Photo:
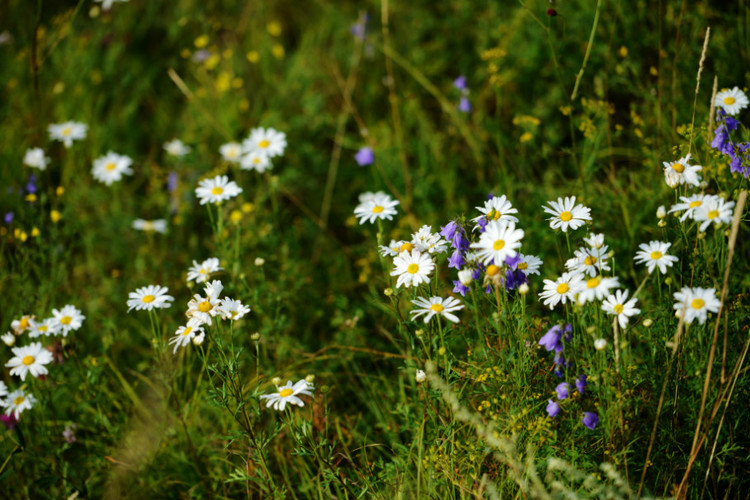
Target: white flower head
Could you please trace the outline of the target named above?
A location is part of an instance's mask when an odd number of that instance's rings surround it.
[[[19,319],[11,321],[11,329],[16,332],[17,335],[19,335],[31,328],[32,322],[36,316],[28,315],[24,315]]]
[[[578,296],[577,301],[580,306],[590,301],[598,300],[602,300],[610,294],[610,289],[619,286],[619,280],[615,277],[608,277],[596,276],[587,280],[583,280],[578,283],[574,292]]]
[[[51,140],[63,142],[66,148],[71,147],[74,140],[81,140],[86,137],[87,125],[79,122],[68,121],[60,124],[51,124],[48,126],[48,130]]]
[[[696,187],[700,185],[701,178],[697,173],[702,170],[702,166],[689,164],[691,155],[687,154],[686,156],[676,161],[670,162],[663,162],[664,168],[665,181],[669,187],[674,188],[681,184],[685,184]]]
[[[27,150],[24,156],[23,163],[24,165],[41,170],[45,170],[50,159],[49,157],[46,157],[43,148],[31,148]]]
[[[383,219],[392,220],[393,216],[397,214],[396,206],[399,205],[399,201],[390,199],[392,198],[385,193],[379,192],[370,197],[367,197],[366,201],[362,201],[360,196],[360,204],[355,208],[354,213],[356,217],[360,219],[358,223],[363,224],[366,222],[374,223],[377,219]]]
[[[670,208],[669,213],[684,211],[684,212],[680,217],[680,221],[683,222],[688,218],[693,218],[696,210],[701,207],[704,202],[718,197],[715,195],[695,194],[688,197],[682,196],[680,198],[681,202],[674,205]]]
[[[637,252],[634,258],[635,262],[639,264],[646,264],[649,274],[658,266],[660,272],[664,275],[667,271],[667,267],[671,267],[680,259],[667,253],[672,243],[670,243],[653,240],[646,244],[639,244],[640,251]]]
[[[251,309],[238,300],[227,298],[222,298],[218,306],[219,313],[223,319],[238,320],[244,317]]]
[[[119,182],[123,175],[133,175],[131,167],[132,163],[132,159],[127,156],[118,154],[111,151],[105,155],[94,160],[92,170],[92,174],[95,179],[109,186],[114,182]]]
[[[436,315],[441,316],[454,323],[459,323],[459,318],[451,313],[465,307],[458,299],[451,297],[444,299],[440,297],[431,297],[428,299],[422,297],[418,297],[411,302],[417,307],[411,310],[412,320],[414,320],[420,316],[425,314],[424,323],[428,323],[431,318]]]
[[[731,223],[733,218],[733,210],[735,203],[734,201],[727,202],[722,198],[717,196],[704,200],[703,204],[695,210],[693,217],[695,221],[700,223],[699,230],[704,232],[711,223],[718,225]]]
[[[524,235],[524,230],[515,228],[515,222],[503,220],[504,221],[493,221],[487,224],[485,228],[485,232],[481,234],[479,241],[471,244],[470,247],[477,249],[477,255],[483,264],[487,265],[494,264],[498,266],[502,266],[506,257],[516,257],[516,248],[520,248],[522,239]]]
[[[581,204],[575,205],[576,197],[572,195],[571,197],[559,198],[555,201],[549,201],[547,206],[543,207],[544,211],[552,216],[549,220],[551,229],[560,228],[563,232],[567,232],[568,228],[574,230],[584,225],[587,221],[591,221],[590,208],[586,207]]]
[[[195,340],[196,336],[200,336],[204,335],[204,330],[199,320],[192,319],[188,321],[187,325],[179,327],[175,333],[174,337],[170,339],[169,344],[174,344],[173,354],[176,354],[178,348],[186,346]]]
[[[383,245],[379,247],[379,251],[380,255],[384,257],[388,256],[390,257],[394,257],[398,255],[404,251],[410,251],[415,248],[414,244],[410,242],[402,241],[392,240],[387,246]]]
[[[518,210],[512,207],[512,205],[508,200],[505,195],[499,197],[495,196],[485,202],[484,207],[474,207],[483,214],[471,220],[477,223],[475,230],[480,228],[479,221],[483,219],[488,222],[493,221],[505,221],[517,223],[518,219],[513,214],[518,213]]]
[[[750,104],[748,98],[744,92],[735,86],[733,89],[724,89],[716,94],[714,101],[714,105],[721,107],[728,115],[735,115]]]
[[[204,287],[205,297],[197,294],[188,302],[188,310],[185,315],[190,318],[194,318],[198,320],[200,324],[210,324],[211,318],[220,314],[221,310],[219,309],[220,301],[219,296],[223,289],[222,282],[215,280]]]
[[[621,328],[624,329],[628,325],[630,317],[640,313],[640,309],[635,307],[637,301],[636,297],[628,300],[629,291],[625,290],[626,291],[617,290],[614,295],[607,297],[602,304],[602,310],[611,315],[615,315]]]
[[[16,341],[16,335],[15,335],[11,332],[7,332],[0,337],[4,343],[8,346],[11,346],[15,345]]]
[[[526,255],[519,252],[520,261],[517,266],[517,269],[523,271],[525,275],[540,274],[539,270],[543,262],[539,257],[532,255]]]
[[[432,233],[431,226],[423,225],[417,232],[413,234],[411,243],[415,248],[424,253],[425,252],[432,254],[439,254],[444,252],[447,250],[449,243],[438,233]]]
[[[601,351],[605,349],[606,348],[608,343],[606,339],[602,338],[599,338],[594,341],[594,346],[597,351]]]
[[[9,415],[13,414],[15,419],[18,420],[22,412],[26,410],[31,409],[37,400],[31,393],[27,393],[20,389],[10,393],[5,400],[5,414]]]
[[[243,191],[234,181],[229,181],[228,177],[224,175],[219,175],[213,178],[201,180],[195,191],[196,195],[199,198],[201,206],[207,203],[220,203],[235,197]]]
[[[187,272],[187,282],[194,281],[198,283],[206,282],[211,274],[212,274],[224,269],[219,265],[220,263],[219,258],[209,258],[200,263],[194,260],[192,265]]]
[[[93,0],[97,2],[102,3],[102,8],[105,12],[106,11],[110,10],[115,3],[124,3],[130,1],[128,0]]]
[[[46,375],[48,372],[44,365],[49,364],[53,359],[52,353],[42,346],[38,341],[22,347],[12,348],[14,356],[4,365],[11,368],[10,375],[18,375],[23,382],[28,372],[37,379],[40,375]]]
[[[41,322],[31,321],[31,326],[29,332],[29,338],[35,338],[43,335],[48,336],[53,335],[57,333],[60,327],[59,323],[58,323],[54,317],[45,319]]]
[[[595,276],[599,274],[603,271],[607,271],[611,269],[607,263],[608,257],[608,247],[605,245],[599,248],[580,248],[574,251],[574,257],[567,260],[565,265],[567,270],[574,273],[588,274],[590,276]]]
[[[595,249],[601,249],[604,245],[604,233],[593,233],[583,238],[584,242],[589,246]]]
[[[429,276],[435,267],[434,263],[428,254],[424,254],[415,249],[409,252],[405,251],[394,258],[395,269],[391,272],[391,276],[397,276],[397,287],[405,286],[403,287],[419,286],[420,284],[429,282]]]
[[[233,142],[224,144],[219,149],[220,153],[225,161],[236,164],[240,163],[242,155],[242,145],[238,143]]]
[[[240,169],[245,170],[254,170],[260,173],[270,170],[273,166],[270,158],[267,153],[258,150],[251,152],[243,155],[240,161]]]
[[[426,379],[426,375],[424,371],[420,369],[416,369],[415,379],[417,383],[421,383],[425,381]]]
[[[172,140],[167,142],[163,145],[164,150],[170,155],[180,158],[186,155],[191,151],[190,147],[186,146],[181,140],[177,139]]]
[[[171,303],[175,298],[167,294],[169,288],[158,285],[149,285],[137,289],[133,292],[130,292],[127,304],[129,307],[128,312],[133,309],[138,310],[145,310],[149,311],[155,309],[163,309],[171,307]]]
[[[268,399],[266,407],[272,407],[276,410],[281,411],[285,410],[286,404],[295,405],[303,407],[305,402],[297,396],[303,395],[312,396],[313,385],[304,379],[302,379],[293,385],[290,379],[285,386],[277,387],[278,392],[260,396],[260,399]]]
[[[162,234],[166,234],[167,230],[167,221],[163,219],[145,220],[143,219],[135,219],[132,224],[132,226],[134,229],[146,232],[157,232]]]
[[[260,152],[267,155],[270,158],[281,156],[284,152],[287,145],[286,137],[285,133],[277,131],[271,128],[264,129],[263,126],[252,130],[248,138],[243,141],[242,146],[243,153],[249,153]]]
[[[565,272],[555,281],[544,279],[544,290],[539,294],[540,299],[543,299],[543,304],[552,309],[559,303],[565,304],[568,301],[573,301],[576,289],[578,285],[583,279],[581,275],[577,273],[573,273]]]
[[[673,294],[676,301],[673,307],[676,313],[682,314],[684,310],[684,319],[685,323],[690,324],[697,318],[701,325],[706,322],[708,312],[717,313],[721,306],[721,302],[716,296],[716,290],[713,288],[704,289],[699,287],[694,288],[684,287],[680,291]]]
[[[60,334],[66,337],[69,332],[78,330],[81,326],[85,317],[82,312],[72,305],[67,305],[58,311],[57,309],[53,309],[52,313],[57,326],[55,330],[55,334]]]

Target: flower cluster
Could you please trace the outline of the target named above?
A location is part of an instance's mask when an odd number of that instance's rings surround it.
[[[726,89],[716,94],[714,104],[719,108],[716,114],[717,125],[714,138],[711,143],[711,147],[729,158],[731,173],[741,173],[745,178],[750,177],[750,142],[742,143],[737,143],[732,140],[731,133],[737,129],[741,122],[732,116],[738,115],[741,110],[748,106],[750,102],[744,92],[736,87],[730,90]]]

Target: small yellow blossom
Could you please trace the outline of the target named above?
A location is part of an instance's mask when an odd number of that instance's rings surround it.
[[[34,237],[38,237],[40,234],[40,232],[38,228],[36,227],[34,227],[31,232],[31,236]]]
[[[50,213],[50,218],[52,222],[56,224],[58,222],[62,219],[62,214],[57,210],[52,209]]]
[[[628,55],[628,51],[627,47],[623,46],[621,46],[618,51],[618,55],[622,58],[626,57]]]
[[[285,55],[285,51],[284,47],[280,44],[276,44],[272,47],[271,51],[274,57],[278,59],[282,59]]]
[[[282,28],[281,24],[277,21],[272,21],[268,23],[267,28],[268,33],[272,36],[277,37],[282,33]]]
[[[199,49],[204,48],[208,45],[209,41],[209,39],[208,35],[202,35],[195,39],[194,43],[195,47]]]
[[[256,63],[259,61],[260,57],[258,52],[254,50],[250,51],[246,54],[246,56],[247,60],[251,63]]]
[[[64,187],[62,186],[58,186],[56,189],[56,195],[59,197],[63,195],[65,191]]]

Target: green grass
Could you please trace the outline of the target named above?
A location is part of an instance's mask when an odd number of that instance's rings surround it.
[[[130,0],[106,12],[91,2],[7,2],[0,7],[0,30],[12,37],[0,46],[1,214],[13,212],[13,221],[0,224],[0,334],[26,313],[41,319],[70,303],[87,317],[78,332],[38,339],[56,355],[45,379],[2,375],[10,391],[22,388],[38,398],[14,428],[0,432],[0,496],[11,498],[489,498],[635,497],[745,497],[750,489],[747,372],[749,267],[747,208],[742,209],[733,246],[728,223],[699,234],[696,223],[668,215],[660,225],[655,210],[701,190],[740,203],[748,184],[711,145],[711,86],[745,88],[750,47],[748,6],[705,2],[560,2],[549,17],[547,1],[491,2],[295,2],[183,1],[171,3]],[[525,232],[522,251],[544,259],[540,276],[531,276],[529,295],[487,293],[477,281],[465,298],[451,292],[456,274],[442,254],[429,283],[419,289],[396,287],[392,258],[378,256],[377,245],[408,238],[424,224],[436,231],[454,219],[470,228],[489,194],[507,195]],[[611,318],[597,306],[545,308],[538,297],[545,279],[556,279],[584,236],[603,232],[622,288],[637,293],[640,312],[618,336],[617,360]],[[190,264],[210,257],[221,259],[224,294],[252,307],[249,316],[208,326],[204,343],[173,352],[168,340],[185,321],[186,303],[203,288],[184,281]],[[285,131],[289,147],[266,174],[244,171],[221,159],[219,146],[244,139],[258,126]],[[733,252],[723,310],[703,324],[683,325],[673,314],[673,294],[685,286],[723,289],[730,248]],[[542,205],[571,194],[592,210],[592,223],[567,235],[551,229]],[[411,298],[456,295],[464,304],[459,323],[410,321]],[[258,396],[276,391],[273,379],[296,381],[314,375],[314,394],[303,406],[275,412]],[[353,214],[360,193],[381,190],[401,201],[393,221],[359,225]],[[640,243],[667,241],[679,262],[664,276],[649,275],[632,259]],[[108,187],[91,177],[92,161],[111,150],[132,157],[134,174]],[[536,344],[552,325],[574,325],[564,356],[574,363],[561,380],[553,375],[553,355]],[[225,174],[243,188],[241,195],[220,205],[200,206],[194,193],[199,180]],[[706,183],[700,190],[665,185],[662,165],[690,152]],[[126,312],[128,293],[148,284],[166,285],[176,300],[170,309]],[[567,398],[555,419],[544,411],[559,382],[588,374],[586,393]],[[88,124],[88,137],[69,148],[49,139],[47,125],[69,120]],[[22,165],[24,152],[42,146],[51,163],[43,172]],[[130,227],[135,218],[168,220],[168,234],[140,232]],[[460,113],[453,80],[466,75],[472,112]],[[168,156],[161,146],[176,137],[193,148],[183,159]],[[359,167],[353,156],[365,144],[375,151],[375,165]],[[365,41],[352,37],[350,26],[369,13]],[[580,422],[583,411],[596,411],[601,422],[591,431]],[[29,202],[24,190],[30,174],[36,174],[37,197]],[[699,64],[708,26],[711,31],[695,100]],[[747,141],[747,129],[740,125],[732,139]],[[593,349],[597,338],[609,340],[604,352]],[[167,190],[170,173],[178,178],[175,192]],[[426,370],[426,382],[416,383],[416,370]],[[72,444],[62,434],[67,427],[76,434]],[[14,355],[4,346],[3,365]],[[33,342],[21,335],[15,347]]]

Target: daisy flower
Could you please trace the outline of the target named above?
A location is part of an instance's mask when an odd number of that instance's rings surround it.
[[[506,257],[515,257],[517,248],[521,247],[521,240],[524,235],[524,231],[515,227],[515,222],[503,220],[501,221],[493,221],[487,224],[478,242],[471,243],[470,247],[477,249],[477,256],[483,264],[488,265],[495,263],[497,265],[502,265]]]
[[[514,216],[509,214],[519,213],[517,209],[513,208],[511,203],[507,199],[505,195],[498,197],[494,197],[486,201],[483,207],[474,207],[482,213],[482,215],[473,219],[477,224],[474,229],[480,228],[479,221],[483,219],[487,222],[494,221],[500,221],[505,220],[517,223],[518,219]]]
[[[359,218],[360,225],[366,222],[372,223],[379,219],[385,219],[392,220],[393,216],[397,213],[395,206],[399,205],[399,201],[393,200],[386,193],[378,192],[369,197],[364,202],[360,197],[360,204],[355,208],[354,212],[355,216]],[[368,195],[373,193],[364,193]]]
[[[412,235],[412,245],[421,252],[427,252],[431,254],[439,254],[446,251],[449,243],[438,233],[432,233],[431,226],[425,225]]]
[[[549,219],[551,228],[554,229],[560,228],[563,232],[567,232],[568,228],[574,230],[585,224],[585,221],[591,221],[590,208],[586,207],[581,204],[575,205],[576,197],[572,196],[573,197],[559,198],[555,201],[548,201],[549,207],[543,206],[544,212],[553,215]]]
[[[188,310],[185,314],[190,318],[194,318],[198,320],[200,324],[210,324],[211,318],[221,313],[219,308],[220,302],[219,296],[223,288],[222,282],[215,280],[204,287],[205,297],[197,294],[188,302]]]
[[[115,3],[124,3],[130,0],[95,0],[95,2],[103,3],[102,4],[102,10],[106,11],[110,10]]]
[[[235,299],[223,298],[218,306],[219,313],[223,319],[238,320],[245,316],[251,309],[240,301]]]
[[[586,244],[592,248],[597,249],[601,249],[604,245],[604,236],[601,232],[597,234],[591,234],[583,239]]]
[[[634,258],[635,262],[639,264],[646,264],[649,274],[653,272],[655,267],[659,266],[659,271],[664,275],[667,271],[667,267],[672,267],[674,263],[678,262],[679,258],[666,254],[670,247],[671,243],[657,241],[653,240],[646,244],[639,244],[640,251],[637,252]]]
[[[137,289],[134,292],[130,292],[127,304],[129,307],[128,312],[133,309],[138,310],[146,310],[150,311],[154,309],[163,309],[171,307],[171,303],[175,298],[167,294],[169,288],[158,285],[149,285]]]
[[[4,406],[2,399],[3,398],[8,395],[8,390],[6,384],[2,381],[0,381],[0,406]]]
[[[387,246],[384,245],[379,247],[379,252],[381,256],[385,257],[387,256],[394,257],[398,255],[404,251],[410,251],[416,247],[411,242],[407,242],[402,240],[398,241],[396,240],[392,240]]]
[[[87,125],[79,122],[68,121],[60,124],[50,124],[48,127],[48,131],[51,140],[63,142],[66,148],[69,148],[72,144],[74,140],[81,140],[86,137]]]
[[[698,287],[694,288],[684,287],[680,291],[673,294],[676,301],[673,307],[679,316],[685,314],[684,319],[685,323],[690,324],[697,318],[701,325],[706,322],[708,312],[718,313],[721,304],[720,300],[716,297],[714,288],[710,288],[706,289]]]
[[[590,301],[601,300],[610,295],[609,288],[614,288],[619,286],[619,280],[615,277],[607,277],[598,276],[579,282],[574,290],[574,294],[578,295],[577,301],[580,306]]]
[[[20,389],[9,394],[5,400],[5,415],[11,415],[12,413],[16,420],[18,420],[22,412],[28,409],[31,409],[36,402],[36,398],[30,393],[26,393]]]
[[[680,221],[683,222],[688,218],[693,218],[696,210],[709,200],[717,198],[718,197],[714,195],[695,194],[688,197],[681,196],[680,198],[681,202],[672,206],[669,211],[669,213],[685,211],[680,217]]]
[[[28,315],[24,315],[19,319],[11,321],[11,328],[15,331],[18,336],[30,328],[33,320],[35,316]]]
[[[199,264],[197,261],[193,260],[193,265],[187,270],[187,281],[189,282],[195,280],[196,283],[206,282],[210,275],[223,269],[219,264],[220,262],[218,258],[208,258]]]
[[[52,313],[56,324],[55,334],[61,334],[65,337],[71,331],[75,331],[80,328],[85,317],[82,312],[72,305],[67,305],[58,311],[57,309],[53,309]]]
[[[418,250],[414,249],[409,252],[405,251],[399,254],[394,260],[395,269],[391,272],[391,276],[398,276],[397,281],[397,287],[406,287],[417,286],[424,282],[425,284],[429,281],[428,277],[433,270],[435,265],[428,254],[423,254]]]
[[[167,230],[167,223],[165,219],[146,220],[142,219],[137,219],[133,221],[132,226],[134,229],[146,232],[157,232],[162,234],[166,234]]]
[[[444,299],[440,297],[431,297],[428,299],[422,297],[418,297],[411,302],[418,307],[410,311],[413,320],[422,315],[426,315],[424,319],[424,323],[428,323],[431,318],[436,315],[442,316],[454,323],[458,323],[460,319],[451,312],[465,308],[458,299],[451,297]]]
[[[282,155],[287,145],[286,136],[283,132],[279,132],[271,128],[265,129],[261,127],[252,130],[248,138],[243,141],[242,146],[243,152],[248,153],[260,152],[265,154],[270,158]]]
[[[520,258],[520,262],[517,265],[516,269],[523,271],[527,276],[533,274],[539,275],[539,269],[543,262],[540,258],[532,255],[525,255],[521,253],[518,253],[518,258]]]
[[[23,163],[24,165],[41,170],[45,170],[50,159],[49,157],[46,157],[44,152],[42,148],[31,148],[26,151],[24,156]]]
[[[697,173],[703,169],[698,165],[689,165],[690,153],[688,155],[674,162],[663,162],[665,179],[668,186],[674,188],[681,184],[685,184],[693,186],[699,186],[701,178]]]
[[[47,336],[51,335],[56,334],[60,326],[58,322],[53,318],[47,318],[41,322],[31,321],[31,326],[29,332],[29,338],[35,338],[43,335]]]
[[[181,140],[177,139],[172,139],[174,140],[166,142],[163,146],[164,150],[170,155],[180,158],[186,155],[191,151],[190,147],[186,146]]]
[[[385,192],[381,191],[375,192],[368,192],[370,191],[362,193],[358,196],[358,200],[360,204],[365,203],[369,201],[372,201],[380,197],[389,196]]]
[[[607,297],[602,304],[602,310],[609,314],[615,315],[621,328],[624,329],[628,325],[630,317],[640,313],[640,309],[636,308],[637,298],[628,299],[629,292],[626,289],[625,291],[617,290],[614,295]]]
[[[260,151],[256,151],[243,155],[240,161],[240,170],[255,170],[260,173],[270,170],[273,166],[268,155]]]
[[[119,182],[123,175],[132,175],[133,171],[130,167],[132,164],[132,159],[127,156],[118,154],[111,151],[104,156],[97,158],[93,163],[92,174],[95,179],[109,186],[114,182]]]
[[[204,335],[204,330],[199,321],[191,319],[186,326],[179,327],[175,333],[174,337],[170,339],[169,344],[174,344],[173,354],[176,354],[177,348],[184,347],[193,342],[196,337]]]
[[[219,150],[224,160],[231,163],[239,163],[241,159],[242,155],[242,144],[232,142],[222,145]]]
[[[743,109],[748,106],[749,102],[747,97],[744,92],[735,86],[733,89],[724,89],[715,95],[714,105],[721,107],[728,115],[736,115]]]
[[[571,273],[565,272],[555,281],[544,279],[544,290],[539,294],[540,299],[543,299],[543,304],[552,309],[559,303],[565,304],[568,300],[573,301],[574,295],[574,291],[578,285],[583,279],[581,275],[576,273]]]
[[[5,366],[11,368],[10,375],[16,375],[20,377],[22,381],[25,380],[27,373],[31,373],[32,376],[36,378],[40,375],[45,375],[49,371],[43,366],[52,362],[53,358],[52,353],[43,347],[41,343],[36,342],[22,347],[12,348],[12,351],[15,356],[8,361]]]
[[[0,338],[7,346],[11,346],[15,345],[16,340],[16,336],[11,332],[6,332],[8,333],[3,334]]]
[[[297,396],[302,395],[312,396],[313,386],[303,378],[293,385],[289,380],[285,386],[277,387],[278,392],[266,395],[261,395],[259,399],[268,399],[266,407],[272,407],[279,411],[283,411],[287,403],[291,405],[304,406],[304,402]]]
[[[608,247],[605,245],[599,249],[589,248],[580,248],[575,250],[573,258],[567,260],[565,266],[571,272],[585,274],[593,277],[599,274],[603,271],[608,271],[610,268],[606,261]]]
[[[734,201],[727,202],[722,198],[717,196],[710,199],[705,200],[703,204],[697,208],[693,216],[694,220],[700,223],[699,229],[702,233],[706,228],[713,223],[718,226],[724,223],[728,224],[732,222],[733,216]]]
[[[211,179],[204,179],[200,181],[198,186],[195,191],[196,195],[199,198],[201,206],[207,203],[220,203],[236,196],[243,191],[234,181],[229,181],[227,176],[223,175],[219,175]]]

